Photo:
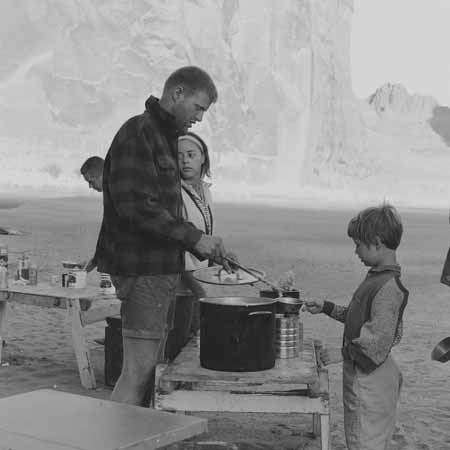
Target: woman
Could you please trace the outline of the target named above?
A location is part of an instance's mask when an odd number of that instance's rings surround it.
[[[210,163],[208,149],[204,141],[196,133],[189,132],[178,138],[178,153],[179,165],[182,181],[182,195],[184,207],[184,217],[198,228],[207,234],[212,236],[213,228],[213,214],[211,202],[211,194],[209,188],[209,184],[204,181],[205,176],[210,176]],[[172,360],[185,344],[190,335],[194,335],[198,332],[200,324],[199,311],[199,298],[204,297],[206,293],[200,283],[193,277],[192,272],[200,268],[208,267],[209,260],[201,261],[187,251],[185,257],[185,271],[181,276],[179,293],[188,290],[192,292],[191,301],[184,296],[179,295],[175,310],[174,329],[169,334],[166,349],[166,357]]]
[[[197,134],[189,132],[178,138],[178,151],[179,163],[182,180],[182,194],[185,218],[207,234],[212,236],[213,230],[213,218],[211,194],[209,188],[210,184],[204,181],[205,176],[210,177],[210,162],[208,148],[204,141]],[[206,294],[200,283],[194,278],[191,272],[200,268],[208,267],[208,260],[201,261],[187,251],[185,257],[185,271],[182,277],[183,286],[190,289],[196,298],[193,304],[193,311],[191,329],[192,332],[197,332],[199,328],[199,307],[198,298],[204,297]]]

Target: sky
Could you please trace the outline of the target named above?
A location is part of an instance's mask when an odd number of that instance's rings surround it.
[[[383,84],[389,82],[403,84],[409,92],[432,96],[442,105],[450,106],[450,0],[354,0],[354,12],[352,24],[351,60],[353,89],[357,97],[366,98]]]

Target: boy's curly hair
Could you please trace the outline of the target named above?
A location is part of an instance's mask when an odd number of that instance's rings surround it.
[[[387,248],[394,250],[399,246],[403,231],[403,227],[401,219],[396,209],[391,205],[386,202],[381,205],[376,207],[370,207],[363,210],[356,216],[351,219],[348,225],[347,233],[350,238],[360,241],[367,245],[376,244],[376,237],[378,237]]]

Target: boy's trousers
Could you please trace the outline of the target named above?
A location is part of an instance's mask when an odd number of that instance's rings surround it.
[[[345,434],[348,450],[388,450],[395,426],[396,413],[402,380],[402,375],[393,358],[389,355],[385,362],[370,374],[365,374],[351,361],[343,361],[343,387],[344,421]]]

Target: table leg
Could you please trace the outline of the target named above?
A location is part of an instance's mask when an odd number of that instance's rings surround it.
[[[81,312],[79,299],[67,299],[67,306],[71,324],[73,344],[78,366],[82,386],[88,389],[96,389],[96,383],[94,371],[90,360],[90,356],[86,338],[84,332],[84,327],[81,321]]]
[[[7,302],[5,301],[0,301],[0,364],[2,360],[3,341],[4,335],[5,334],[6,322]]]
[[[320,420],[321,442],[321,450],[329,450],[330,446],[330,433],[329,414],[321,414],[320,416]]]
[[[314,413],[312,414],[313,424],[313,435],[316,437],[320,435],[320,414],[316,413]]]

